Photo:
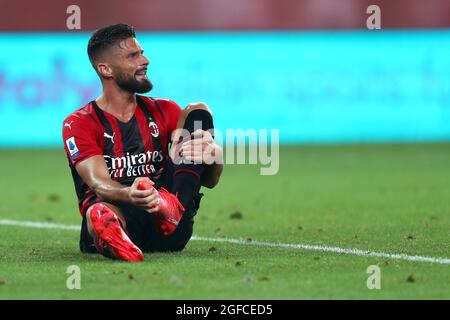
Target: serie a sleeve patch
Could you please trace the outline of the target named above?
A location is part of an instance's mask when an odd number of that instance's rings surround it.
[[[72,159],[73,159],[80,155],[80,152],[77,146],[75,141],[75,137],[71,137],[66,140],[66,145]]]

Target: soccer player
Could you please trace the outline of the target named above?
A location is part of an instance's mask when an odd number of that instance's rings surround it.
[[[194,215],[198,212],[201,196],[200,186],[212,188],[218,183],[223,167],[221,147],[214,143],[212,134],[213,122],[211,112],[204,103],[191,103],[183,110],[174,102],[167,99],[146,97],[138,94],[146,93],[152,89],[152,84],[146,75],[149,62],[136,38],[133,28],[124,24],[116,24],[97,30],[90,38],[87,51],[91,63],[100,78],[103,88],[102,95],[69,115],[63,122],[63,139],[78,198],[80,212],[83,217],[80,238],[80,250],[85,253],[100,253],[106,257],[128,261],[143,261],[143,252],[168,251],[180,251],[185,247],[193,232]]]

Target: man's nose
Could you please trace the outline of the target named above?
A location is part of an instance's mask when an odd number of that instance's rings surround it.
[[[145,56],[143,54],[142,58],[143,56],[143,64],[147,66],[147,65],[151,64],[150,63],[149,59]]]

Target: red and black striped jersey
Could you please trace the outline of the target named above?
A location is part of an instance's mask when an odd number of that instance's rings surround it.
[[[82,161],[97,155],[103,156],[107,165],[111,178],[125,185],[131,185],[136,177],[146,176],[156,181],[161,177],[168,159],[168,146],[172,133],[176,128],[181,109],[176,103],[170,100],[157,98],[156,99],[137,95],[137,106],[134,114],[128,122],[124,123],[111,114],[100,109],[95,101],[91,102],[69,115],[63,122],[63,134],[64,146],[69,162],[79,202],[80,211],[82,216],[93,201],[98,201],[96,195],[84,182],[77,172],[75,166]]]

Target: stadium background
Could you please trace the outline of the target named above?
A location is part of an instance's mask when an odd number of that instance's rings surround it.
[[[446,0],[394,1],[338,0],[283,0],[85,1],[0,1],[0,299],[110,299],[374,299],[391,298],[412,299],[449,298],[450,159],[450,2]],[[195,237],[184,252],[147,255],[144,264],[126,264],[80,253],[78,247],[80,217],[61,137],[62,121],[68,114],[99,95],[101,87],[86,55],[86,44],[90,33],[97,28],[117,22],[133,23],[150,62],[149,75],[155,87],[151,95],[170,98],[183,106],[192,101],[205,101],[213,110],[217,128],[280,129],[280,171],[274,176],[261,176],[258,166],[226,165],[220,184],[214,190],[206,190],[196,222]],[[73,3],[81,7],[81,31],[66,30],[67,7]],[[366,8],[374,3],[381,7],[381,30],[366,29]],[[382,290],[368,290],[366,269],[373,264],[382,269]],[[71,265],[78,265],[82,270],[81,290],[68,290],[66,269]],[[269,242],[269,246],[252,245],[256,241]],[[234,243],[225,242],[224,238],[239,239]],[[364,250],[360,254],[345,249]]]
[[[54,129],[68,114],[99,95],[100,84],[88,61],[86,48],[89,32],[105,25],[121,21],[133,24],[138,31],[139,39],[151,61],[150,75],[154,84],[152,95],[171,98],[183,106],[192,101],[205,101],[213,108],[218,128],[279,128],[282,143],[437,141],[450,139],[450,34],[450,5],[448,1],[322,1],[214,1],[189,0],[181,2],[155,1],[78,1],[81,11],[81,32],[67,30],[65,13],[70,1],[43,1],[24,4],[20,1],[2,1],[0,5],[0,42],[3,49],[0,53],[0,147],[61,146],[60,132]],[[378,3],[382,8],[382,31],[366,29],[366,7]],[[20,12],[20,19],[13,16],[10,12]]]

